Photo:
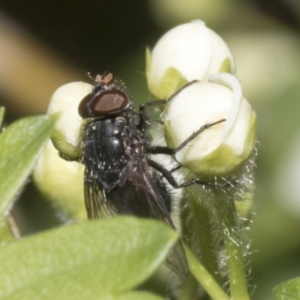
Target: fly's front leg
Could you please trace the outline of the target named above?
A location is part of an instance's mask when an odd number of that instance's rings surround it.
[[[183,188],[192,185],[197,184],[220,188],[230,186],[236,183],[234,182],[230,182],[222,183],[203,181],[197,178],[189,180],[180,184],[178,184],[172,174],[178,167],[175,168],[170,171],[166,169],[161,165],[149,159],[149,164],[155,169],[160,172],[165,179],[175,188]],[[225,118],[216,122],[208,124],[203,125],[200,129],[195,132],[184,141],[176,148],[172,149],[166,146],[152,146],[147,149],[147,153],[156,154],[174,155],[183,148],[203,131],[217,124],[221,123],[225,121]]]
[[[182,149],[190,142],[195,138],[202,132],[207,129],[217,124],[221,123],[225,121],[225,119],[224,119],[217,121],[217,122],[206,124],[201,127],[195,132],[191,135],[176,148],[174,149],[172,149],[166,146],[154,146],[150,147],[147,149],[147,153],[154,154],[159,154],[174,155],[179,151]]]
[[[146,107],[152,106],[163,105],[167,104],[169,102],[166,100],[155,100],[157,101],[152,101],[147,103],[141,104],[139,108],[139,123],[137,127],[139,130],[144,131],[147,127],[147,122],[148,120],[146,111]],[[163,122],[159,121],[159,123],[163,124]]]
[[[152,106],[165,105],[169,102],[183,90],[187,87],[199,81],[197,80],[192,80],[194,81],[189,82],[182,87],[173,94],[168,98],[167,99],[157,100],[141,104],[139,108],[139,114],[140,118],[138,126],[137,125],[138,129],[142,131],[146,129],[147,125],[146,123],[147,119],[147,115],[145,111],[146,107]],[[162,125],[164,123],[160,121],[159,121],[156,122],[161,122]]]

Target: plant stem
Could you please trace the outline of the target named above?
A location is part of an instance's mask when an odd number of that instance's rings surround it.
[[[213,237],[212,233],[213,233],[211,226],[210,219],[211,217],[207,208],[199,203],[198,199],[192,198],[190,202],[194,216],[197,221],[197,229],[196,227],[197,236],[201,249],[201,260],[204,266],[210,273],[219,284],[222,284],[222,280],[219,272],[217,260],[215,253],[215,250],[213,246]]]
[[[230,286],[231,298],[233,300],[248,300],[249,298],[243,260],[243,249],[240,226],[238,222],[238,217],[234,203],[234,202],[230,194],[231,191],[217,190],[214,197],[216,214],[220,228],[222,232],[222,236],[225,244],[226,256],[226,261],[228,272]]]
[[[228,296],[222,289],[218,284],[213,277],[198,260],[187,245],[185,244],[184,243],[184,248],[186,253],[189,265],[190,271],[201,285],[203,288],[213,300],[229,300]]]

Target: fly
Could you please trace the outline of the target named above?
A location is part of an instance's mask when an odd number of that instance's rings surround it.
[[[133,102],[125,87],[122,83],[112,79],[112,74],[102,77],[98,75],[95,80],[94,90],[82,100],[78,109],[81,118],[91,120],[85,127],[81,143],[83,150],[82,162],[85,166],[84,191],[86,209],[89,220],[117,214],[128,214],[136,216],[161,220],[176,229],[171,217],[172,198],[163,178],[169,182],[174,188],[181,188],[193,184],[216,185],[195,179],[179,184],[175,180],[171,172],[150,158],[149,154],[163,154],[172,155],[181,149],[201,132],[207,128],[225,120],[203,126],[176,149],[172,149],[162,146],[151,146],[150,137],[147,133],[147,128],[150,121],[145,110],[146,106],[166,104],[170,99],[154,101],[141,105],[138,112],[133,107]],[[166,262],[167,266],[183,279],[188,275],[188,263],[180,240],[172,250]]]

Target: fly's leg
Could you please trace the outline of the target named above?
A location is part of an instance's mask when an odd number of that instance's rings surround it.
[[[169,173],[172,173],[180,169],[181,168],[183,167],[180,165],[179,165],[175,167],[170,170],[169,169]]]
[[[203,181],[197,178],[189,180],[180,184],[178,184],[172,174],[178,167],[175,168],[170,171],[166,169],[160,164],[148,159],[150,165],[155,169],[162,174],[163,177],[175,188],[183,188],[191,185],[198,184],[220,188],[224,187],[231,186],[236,182],[229,183],[231,182],[221,183]],[[195,132],[184,141],[176,148],[172,149],[166,146],[152,146],[147,149],[147,153],[156,154],[174,155],[175,154],[186,146],[190,142],[202,132],[207,129],[217,124],[221,123],[225,121],[225,118],[216,122],[204,125]]]
[[[198,82],[198,80],[194,80],[190,82],[189,82],[178,90],[168,98],[166,99],[161,100],[157,100],[141,104],[139,108],[139,117],[140,117],[138,126],[137,127],[138,129],[142,131],[146,129],[147,125],[147,120],[146,107],[152,106],[165,105],[181,92],[183,90],[189,86],[197,82]],[[159,121],[154,121],[159,123],[163,124],[163,122]]]
[[[173,169],[167,170],[170,174],[171,174],[178,170],[182,168],[182,166],[180,165],[177,166],[172,168]],[[162,173],[159,178],[162,179],[164,176]]]
[[[147,153],[154,154],[159,154],[174,155],[179,151],[184,148],[184,147],[201,133],[205,130],[217,124],[221,123],[225,121],[225,119],[223,119],[212,123],[206,124],[201,127],[195,132],[191,135],[176,148],[174,149],[170,148],[166,146],[154,146],[150,147],[147,149]]]
[[[160,164],[150,159],[148,159],[148,161],[149,165],[163,175],[164,178],[169,182],[171,186],[177,189],[187,187],[196,184],[220,188],[231,186],[235,183],[228,182],[224,183],[211,182],[203,181],[197,178],[186,181],[182,183],[178,184],[176,180],[173,176],[170,171],[166,169]]]

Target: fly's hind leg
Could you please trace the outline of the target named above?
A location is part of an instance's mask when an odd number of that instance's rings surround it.
[[[164,178],[168,181],[171,186],[177,189],[187,187],[196,184],[220,188],[231,186],[236,182],[227,182],[223,183],[213,182],[204,181],[197,178],[191,179],[179,184],[173,176],[171,172],[165,168],[160,164],[150,159],[148,159],[148,161],[149,165],[163,175]]]

